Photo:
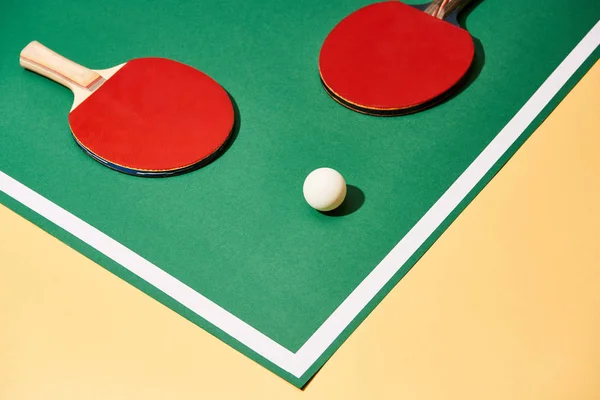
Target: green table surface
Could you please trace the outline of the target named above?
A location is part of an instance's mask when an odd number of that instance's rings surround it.
[[[320,46],[329,31],[345,16],[369,2],[363,0],[303,1],[146,1],[4,0],[0,6],[0,170],[130,249],[291,352],[295,353],[419,220],[503,128],[600,18],[600,2],[594,0],[528,2],[517,0],[482,0],[465,12],[462,21],[476,39],[477,59],[465,87],[449,100],[425,112],[396,118],[376,118],[355,113],[334,102],[321,87],[316,63]],[[104,69],[136,57],[157,56],[174,59],[198,68],[222,84],[234,99],[238,112],[235,137],[229,149],[214,162],[194,172],[166,179],[137,178],[112,171],[86,156],[72,139],[66,118],[73,97],[66,88],[19,68],[18,52],[31,40],[37,40],[75,61],[94,69]],[[1,201],[119,276],[295,384],[302,386],[434,241],[535,128],[598,56],[597,49],[494,167],[342,333],[301,376],[295,376],[260,355],[91,246],[0,191]],[[302,182],[309,172],[324,165],[339,170],[353,187],[350,201],[338,215],[325,215],[312,210],[302,199]]]

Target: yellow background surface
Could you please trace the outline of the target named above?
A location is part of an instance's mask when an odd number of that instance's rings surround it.
[[[600,63],[593,68],[511,160],[322,369],[302,392],[116,277],[4,207],[0,206],[0,399],[342,399],[481,400],[557,399],[600,400],[600,111]]]

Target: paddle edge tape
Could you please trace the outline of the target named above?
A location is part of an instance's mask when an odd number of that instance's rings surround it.
[[[215,160],[225,152],[235,135],[233,134],[235,129],[237,120],[234,112],[234,123],[225,141],[212,153],[206,157],[196,162],[178,168],[162,170],[152,170],[138,169],[128,166],[126,166],[111,162],[95,154],[78,140],[72,129],[71,130],[74,139],[78,146],[89,156],[101,164],[118,172],[139,177],[168,177],[183,174],[197,169],[209,164]]]
[[[466,82],[473,69],[474,62],[472,62],[468,70],[453,87],[443,93],[439,96],[432,99],[427,102],[404,108],[381,108],[369,107],[351,102],[334,92],[326,83],[320,73],[320,79],[324,89],[334,101],[353,111],[366,115],[382,117],[390,117],[407,115],[419,112],[435,106],[447,100],[458,93]]]

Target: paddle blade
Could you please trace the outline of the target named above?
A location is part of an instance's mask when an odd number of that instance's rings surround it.
[[[369,113],[404,112],[431,102],[454,87],[468,71],[474,56],[473,40],[467,31],[445,21],[431,16],[420,10],[397,1],[391,1],[370,5],[358,10],[341,21],[329,34],[323,44],[319,59],[319,67],[321,78],[329,93],[341,103],[358,111]]]
[[[225,144],[231,133],[234,122],[233,106],[227,92],[216,82],[205,74],[185,64],[161,58],[142,58],[129,61],[114,75],[69,114],[69,124],[77,142],[89,153],[106,164],[122,171],[161,172],[169,173],[189,168],[210,158]]]

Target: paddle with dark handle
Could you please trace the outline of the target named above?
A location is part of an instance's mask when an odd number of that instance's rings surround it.
[[[426,108],[434,104],[460,83],[472,64],[475,52],[473,40],[469,32],[459,26],[456,16],[471,0],[436,0],[425,5],[413,6],[396,1],[391,1],[373,4],[357,10],[339,23],[325,39],[319,57],[319,70],[324,87],[331,96],[342,105],[359,112],[376,115],[401,115]]]

